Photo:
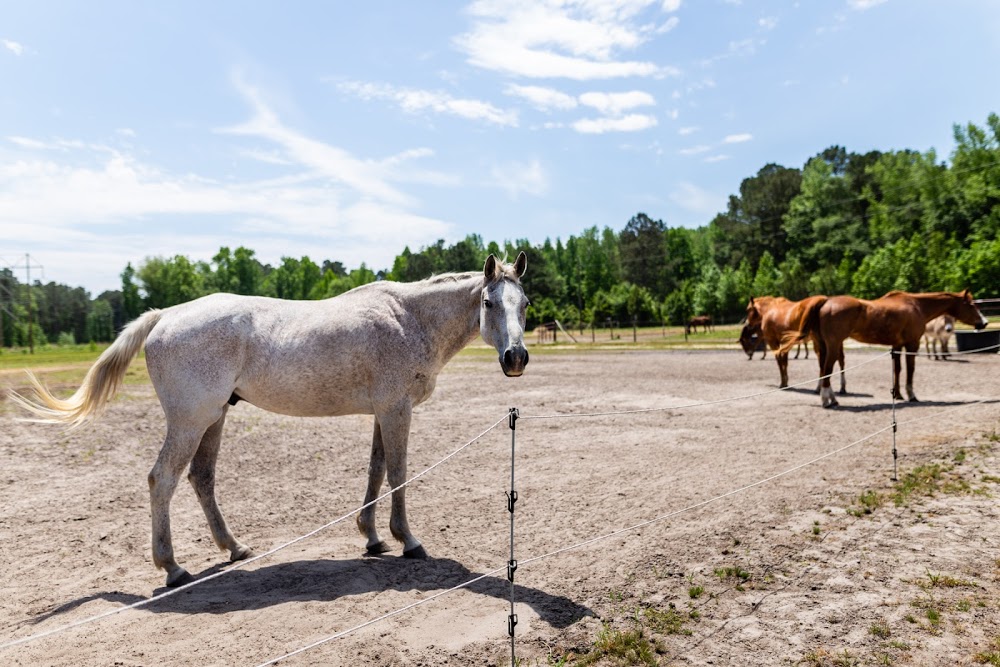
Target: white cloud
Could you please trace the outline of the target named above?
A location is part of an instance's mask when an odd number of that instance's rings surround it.
[[[707,163],[712,163],[724,161],[730,159],[730,156],[723,154],[716,155],[707,157],[702,160]]]
[[[526,100],[539,110],[546,111],[555,109],[562,110],[569,110],[577,107],[578,103],[575,97],[551,88],[510,84],[504,91],[509,95],[520,97]]]
[[[130,128],[118,128],[116,131],[119,135],[130,138],[134,138],[137,136],[135,131]]]
[[[707,152],[712,148],[706,145],[697,145],[695,146],[689,147],[678,150],[678,154],[686,156],[695,155]]]
[[[678,134],[681,136],[688,136],[695,133],[701,129],[697,126],[689,126],[687,127],[683,127],[678,130]]]
[[[682,0],[663,0],[662,5],[662,10],[669,13],[672,12],[677,11],[680,7],[682,3]]]
[[[120,286],[118,276],[127,261],[137,262],[148,255],[180,253],[207,260],[223,245],[232,245],[234,238],[257,250],[260,261],[277,262],[282,254],[337,259],[349,265],[367,261],[379,268],[389,265],[401,245],[417,246],[448,235],[451,224],[415,213],[418,201],[398,188],[403,182],[453,186],[459,179],[418,168],[433,152],[420,146],[379,159],[359,158],[340,148],[305,135],[283,124],[256,89],[236,82],[253,112],[249,122],[220,131],[220,137],[231,137],[230,151],[272,163],[282,174],[270,179],[224,181],[190,173],[174,173],[150,163],[143,148],[133,153],[79,140],[9,137],[0,148],[0,220],[18,221],[4,225],[4,238],[14,247],[31,247],[41,263],[60,267],[58,280],[98,291]],[[544,192],[545,175],[536,164],[520,165],[520,184],[504,186],[511,192]]]
[[[654,127],[658,124],[654,116],[638,114],[630,114],[622,117],[608,117],[593,119],[581,119],[572,123],[573,129],[582,134],[601,134],[609,132],[626,132],[639,131]]]
[[[615,3],[592,2],[588,0],[478,0],[466,9],[473,20],[472,30],[455,38],[454,44],[466,54],[471,64],[489,70],[532,78],[565,78],[580,80],[676,75],[677,69],[647,61],[622,59],[618,57],[621,52],[633,51],[646,42],[654,32],[639,15],[658,3],[654,0],[627,0]]]
[[[626,111],[642,106],[655,106],[656,102],[651,94],[641,91],[630,91],[622,93],[612,93],[590,92],[582,94],[579,99],[581,104],[591,107],[606,115],[618,116]]]
[[[2,39],[0,41],[7,50],[11,52],[16,56],[21,56],[24,52],[24,46],[20,43],[12,40],[6,39]]]
[[[501,110],[489,103],[479,100],[454,98],[444,92],[403,88],[382,84],[355,82],[341,82],[337,87],[342,91],[366,100],[378,99],[387,100],[395,103],[406,112],[413,113],[427,111],[458,116],[471,120],[481,120],[503,126],[518,126],[517,112]]]
[[[536,196],[543,196],[548,190],[549,184],[548,177],[540,162],[536,159],[527,164],[521,163],[512,163],[494,166],[491,170],[491,182],[484,184],[505,190],[512,199],[518,199],[521,192]]]
[[[683,209],[707,218],[724,209],[726,199],[725,195],[715,195],[691,183],[682,182],[669,194],[669,199]]]
[[[847,4],[852,9],[860,11],[864,11],[884,3],[888,0],[848,0]]]
[[[776,17],[764,17],[758,20],[758,25],[762,28],[766,30],[772,30],[777,26],[778,20]]]
[[[752,134],[746,133],[737,134],[729,135],[724,138],[723,142],[727,144],[740,143],[746,142],[752,140]]]

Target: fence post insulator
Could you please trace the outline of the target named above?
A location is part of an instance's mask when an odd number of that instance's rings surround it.
[[[512,513],[514,512],[514,505],[518,499],[518,495],[515,490],[511,490],[511,492],[505,494],[508,499],[508,511]]]
[[[508,561],[507,572],[508,581],[513,582],[514,578],[514,574],[518,566],[517,560],[512,559]]]
[[[514,431],[516,427],[516,422],[519,416],[518,408],[512,407],[509,412],[509,428]]]

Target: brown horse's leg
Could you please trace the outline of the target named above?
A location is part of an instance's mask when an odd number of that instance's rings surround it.
[[[243,560],[253,554],[251,549],[237,541],[230,530],[217,503],[215,495],[215,469],[228,405],[221,416],[205,433],[190,465],[188,478],[203,509],[215,542],[219,549],[229,551],[231,561]]]
[[[407,456],[407,448],[412,412],[411,404],[408,399],[391,409],[376,416],[380,424],[383,442],[387,477],[390,487],[395,488],[406,482]],[[390,530],[394,538],[403,543],[404,548],[403,555],[409,558],[426,558],[427,554],[419,541],[411,533],[406,516],[405,501],[406,487],[393,491],[392,498],[390,520]]]
[[[172,587],[182,585],[192,580],[191,575],[175,561],[172,545],[169,510],[171,500],[184,469],[192,460],[206,429],[172,424],[168,418],[167,436],[156,461],[148,477],[150,491],[152,530],[152,545],[153,561],[157,568],[167,570],[166,585]]]
[[[374,428],[370,462],[368,471],[369,475],[368,485],[363,503],[366,507],[360,512],[356,520],[358,528],[367,538],[366,551],[373,555],[387,552],[391,549],[380,537],[375,525],[376,506],[372,501],[379,495],[385,476],[385,460],[383,443],[380,425],[376,418]]]
[[[843,340],[833,340],[827,341],[823,340],[820,345],[820,354],[822,367],[821,374],[823,378],[821,381],[821,401],[824,408],[835,407],[839,405],[832,390],[830,377],[833,371],[836,360],[842,356],[843,352]]]
[[[776,352],[775,357],[778,365],[780,376],[780,388],[784,388],[788,386],[788,374],[787,370],[788,364],[788,353]]]
[[[844,372],[845,366],[845,360],[843,347],[841,347],[838,360],[841,372],[840,373],[840,395],[847,395],[846,388],[846,373]]]
[[[900,385],[901,363],[900,354],[901,348],[893,347],[892,350],[893,377],[892,397],[897,400],[902,400],[902,395],[900,391]]]
[[[919,349],[919,340],[915,343],[908,343],[905,347],[907,352],[906,361],[906,369],[907,373],[906,386],[906,390],[909,402],[919,402],[914,392],[913,381],[915,367],[916,353]]]

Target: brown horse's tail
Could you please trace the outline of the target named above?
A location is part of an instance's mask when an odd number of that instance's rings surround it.
[[[57,398],[45,388],[33,373],[28,372],[36,400],[31,400],[11,391],[10,396],[13,403],[34,414],[36,418],[24,420],[33,422],[65,424],[73,429],[99,416],[107,404],[120,387],[131,360],[137,355],[154,326],[160,321],[162,310],[150,310],[126,326],[111,346],[106,349],[86,374],[82,384],[73,395],[66,399]]]
[[[808,305],[806,311],[800,321],[799,329],[796,331],[789,331],[783,334],[782,339],[782,343],[777,353],[787,355],[792,347],[814,335],[818,337],[820,325],[820,310],[827,300],[824,298],[817,298],[814,302]]]

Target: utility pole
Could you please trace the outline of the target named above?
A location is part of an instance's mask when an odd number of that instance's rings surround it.
[[[44,270],[43,266],[39,264],[33,264],[30,256],[27,252],[24,257],[24,264],[15,264],[10,268],[17,269],[23,268],[26,273],[26,287],[28,320],[28,329],[29,353],[33,355],[34,349],[33,323],[34,315],[33,301],[31,291],[31,281],[30,274],[32,268]]]

